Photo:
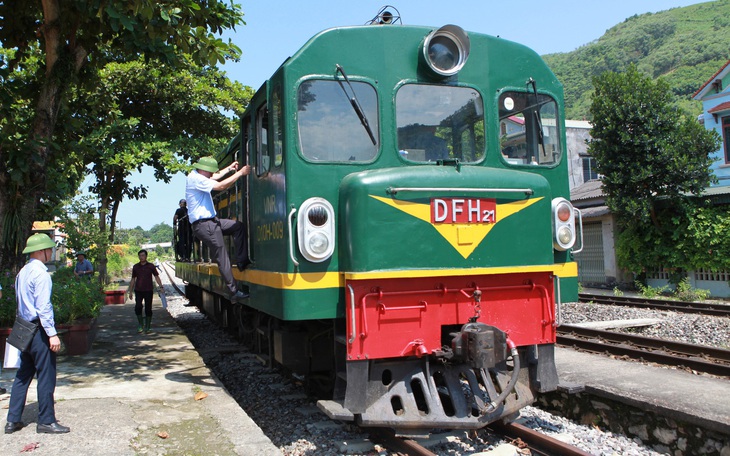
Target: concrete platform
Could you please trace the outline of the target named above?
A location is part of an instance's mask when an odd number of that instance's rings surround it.
[[[586,392],[621,402],[679,420],[697,425],[703,428],[730,435],[730,383],[729,379],[697,375],[685,371],[635,362],[615,359],[605,356],[586,353],[567,348],[556,347],[556,360],[558,372],[561,382],[585,385]]]
[[[31,385],[23,420],[26,425],[22,430],[0,438],[0,454],[18,454],[28,445],[38,445],[33,455],[81,454],[90,455],[185,454],[196,455],[281,455],[280,451],[246,414],[207,367],[185,335],[155,297],[153,327],[154,333],[137,335],[133,303],[105,306],[99,319],[99,331],[91,351],[87,356],[58,356],[58,379],[56,391],[56,414],[58,421],[72,429],[68,435],[36,434],[37,409],[35,380]],[[2,370],[0,386],[10,390],[16,370]],[[0,395],[0,423],[5,426],[9,394]],[[206,393],[204,399],[196,400],[196,393]]]

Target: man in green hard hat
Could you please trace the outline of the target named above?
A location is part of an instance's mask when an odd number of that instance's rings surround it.
[[[20,355],[21,363],[13,383],[9,405],[5,433],[10,434],[21,429],[23,425],[21,420],[25,405],[28,388],[33,378],[37,373],[38,419],[36,433],[60,434],[70,432],[69,428],[58,423],[55,416],[54,394],[56,383],[56,356],[61,346],[55,327],[53,308],[51,301],[52,281],[45,265],[52,257],[52,249],[56,246],[49,236],[38,233],[29,237],[23,253],[29,255],[30,259],[17,275],[15,284],[18,316],[39,326],[28,349]]]
[[[238,290],[233,274],[230,259],[223,239],[223,235],[232,235],[234,240],[237,268],[242,271],[250,264],[246,235],[247,231],[246,226],[242,221],[218,218],[211,194],[213,190],[222,191],[231,187],[240,178],[249,174],[251,170],[250,165],[239,167],[237,160],[225,168],[219,170],[217,160],[213,157],[202,157],[194,166],[194,170],[187,176],[186,185],[186,199],[188,207],[188,215],[192,228],[193,234],[209,248],[212,261],[217,263],[219,270],[227,285],[230,300],[236,302],[248,298],[248,293]]]

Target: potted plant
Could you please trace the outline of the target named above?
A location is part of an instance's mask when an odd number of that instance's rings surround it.
[[[73,273],[73,268],[66,267],[57,270],[53,275],[53,288],[51,300],[53,304],[56,326],[60,337],[66,347],[66,354],[71,355],[83,354],[88,352],[96,335],[96,320],[105,301],[105,294],[100,282],[93,280],[79,280]]]

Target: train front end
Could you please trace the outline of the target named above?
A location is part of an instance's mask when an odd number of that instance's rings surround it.
[[[388,426],[403,432],[428,428],[479,428],[498,419],[507,419],[534,400],[537,393],[555,390],[558,380],[553,356],[560,298],[574,298],[577,270],[568,253],[579,236],[568,194],[562,88],[540,57],[522,45],[448,26],[437,29],[395,26],[334,29],[317,36],[284,66],[284,75],[296,80],[297,149],[308,169],[305,183],[289,178],[287,185],[292,207],[298,207],[297,244],[306,262],[340,270],[339,334],[336,339],[337,381],[334,400],[320,402],[320,407],[332,418],[354,420],[365,426]],[[316,56],[317,70],[307,68],[309,56]]]

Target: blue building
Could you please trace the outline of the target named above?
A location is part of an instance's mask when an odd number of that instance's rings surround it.
[[[713,172],[718,179],[716,186],[730,186],[730,59],[694,94],[693,98],[701,102],[703,106],[703,112],[699,119],[707,129],[715,130],[721,135],[723,142],[721,148],[713,154],[714,162],[711,167]]]

